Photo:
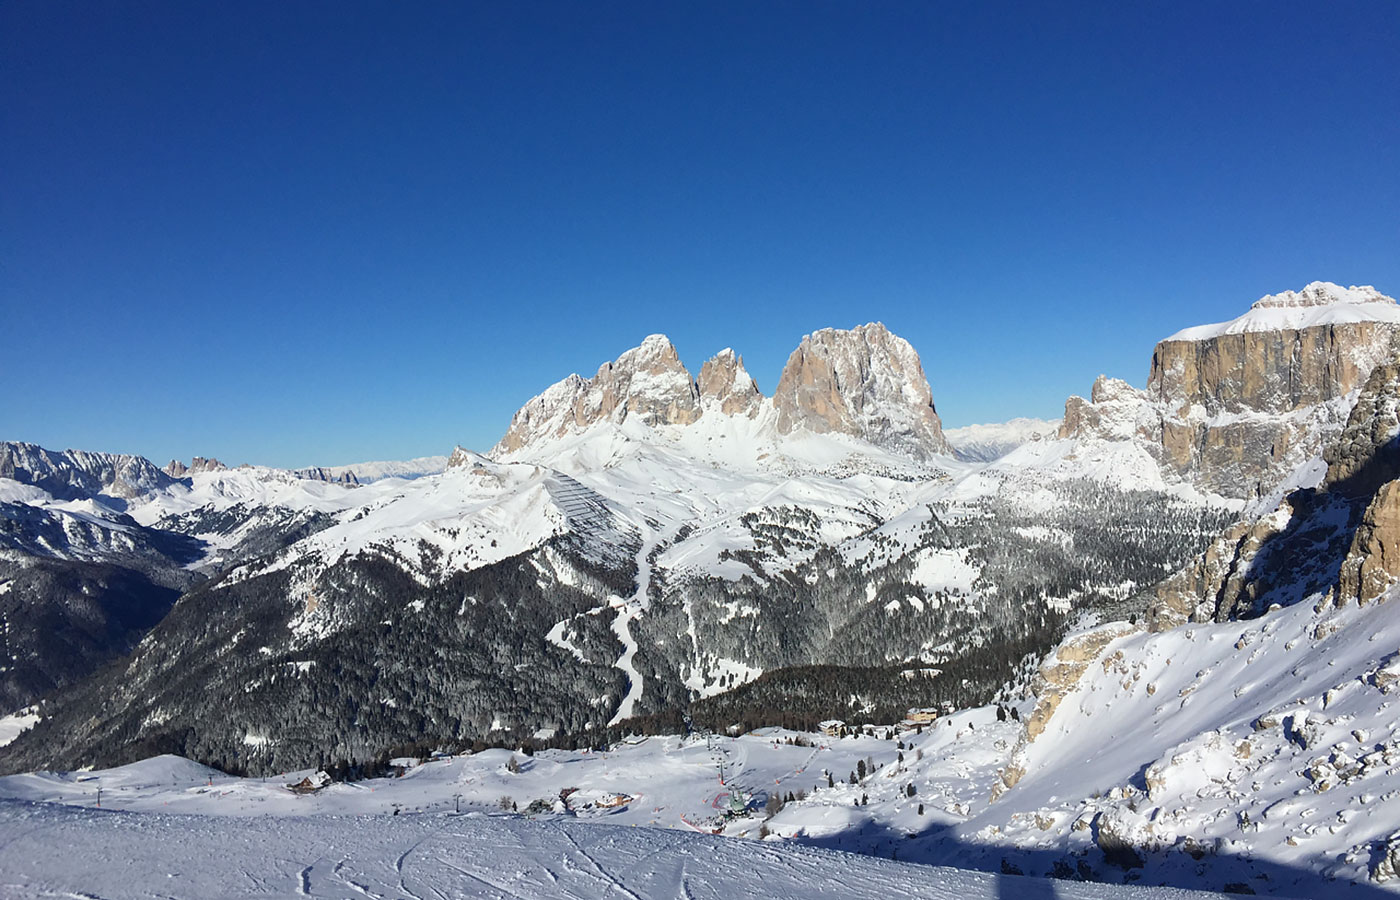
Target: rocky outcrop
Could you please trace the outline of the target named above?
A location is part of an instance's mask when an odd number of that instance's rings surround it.
[[[1347,288],[1317,281],[1300,291],[1262,297],[1246,314],[1231,322],[1185,329],[1159,343],[1154,351],[1146,390],[1132,394],[1125,384],[1109,392],[1111,409],[1099,409],[1100,400],[1071,397],[1060,436],[1114,440],[1136,439],[1145,442],[1170,478],[1190,481],[1226,497],[1249,498],[1264,495],[1278,486],[1296,466],[1317,454],[1325,442],[1342,428],[1350,403],[1376,365],[1388,356],[1392,339],[1400,330],[1400,305],[1370,287]]]
[[[651,335],[638,347],[623,353],[616,361],[603,364],[591,380],[573,374],[531,400],[516,413],[506,434],[490,454],[510,453],[543,440],[558,438],[601,422],[620,424],[631,417],[647,425],[683,425],[693,423],[701,414],[699,390],[668,339],[662,335]]]
[[[1383,484],[1400,476],[1400,341],[1391,347],[1389,359],[1374,368],[1349,415],[1346,426],[1336,440],[1323,453],[1328,466],[1323,485],[1325,490],[1359,496],[1371,495]]]
[[[1370,602],[1400,581],[1400,432],[1400,344],[1369,375],[1341,431],[1322,453],[1329,466],[1319,488],[1294,491],[1271,514],[1232,526],[1189,567],[1161,583],[1147,614],[1150,627],[1156,632],[1190,621],[1223,621],[1257,614],[1275,603],[1284,605],[1323,593],[1326,603]]]
[[[952,452],[945,438],[918,355],[907,341],[894,335],[878,322],[847,330],[827,329],[805,336],[788,361],[780,377],[773,399],[780,435],[804,430],[816,433],[844,433],[919,458]]]
[[[183,462],[173,459],[163,468],[164,472],[174,478],[179,478],[189,474],[222,471],[227,468],[222,462],[215,458],[207,458],[194,456],[190,465],[186,466]]]
[[[698,379],[692,379],[668,339],[655,334],[611,363],[604,364],[592,379],[571,375],[529,401],[515,414],[508,430],[489,456],[499,457],[583,431],[601,423],[637,422],[649,426],[687,426],[708,415],[757,419],[771,437],[803,432],[844,434],[920,459],[953,452],[944,437],[918,355],[906,341],[890,333],[882,324],[874,323],[847,330],[826,329],[807,336],[789,358],[772,401],[765,399],[734,350],[725,349],[702,365]]]
[[[1125,381],[1101,375],[1095,380],[1089,401],[1076,395],[1068,398],[1059,432],[1060,438],[1087,438],[1103,440],[1127,440],[1140,439],[1155,443],[1161,442],[1161,419],[1143,391],[1134,388]]]
[[[1025,719],[1022,731],[1007,767],[1000,772],[991,799],[995,800],[1020,781],[1025,774],[1024,754],[1028,746],[1042,734],[1065,697],[1077,684],[1089,667],[1112,641],[1139,631],[1138,627],[1125,622],[1113,622],[1070,636],[1042,662],[1032,685],[1032,691],[1036,697],[1036,706]]]
[[[8,478],[42,488],[58,499],[83,499],[101,495],[130,500],[173,484],[173,479],[150,461],[140,456],[72,450],[60,452],[50,451],[33,444],[17,442],[0,442],[0,478]]]
[[[295,470],[291,473],[296,477],[305,480],[318,481],[349,486],[359,486],[359,482],[353,471],[337,471],[327,467],[311,467]]]
[[[764,398],[757,385],[744,368],[742,358],[731,349],[726,348],[704,363],[701,368],[697,383],[701,404],[706,409],[715,409],[725,415],[735,415],[753,418],[761,409]]]
[[[1365,509],[1340,570],[1335,597],[1336,602],[1344,605],[1349,602],[1365,603],[1379,597],[1400,580],[1400,482],[1392,481],[1381,486]]]
[[[1157,587],[1154,599],[1147,611],[1148,629],[1154,632],[1164,631],[1190,621],[1213,621],[1248,614],[1257,608],[1269,582],[1258,577],[1252,566],[1260,551],[1292,521],[1292,509],[1286,504],[1273,514],[1252,522],[1239,522],[1229,528],[1191,565],[1167,579]]]

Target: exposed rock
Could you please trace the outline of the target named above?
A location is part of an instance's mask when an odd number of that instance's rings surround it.
[[[1101,374],[1094,382],[1089,401],[1076,395],[1068,398],[1059,432],[1060,438],[1085,437],[1106,440],[1128,440],[1140,438],[1156,443],[1161,441],[1161,418],[1149,402],[1146,394],[1119,379],[1110,378]]]
[[[1345,427],[1337,439],[1323,454],[1329,467],[1323,484],[1325,490],[1356,496],[1371,495],[1382,484],[1400,477],[1400,346],[1392,344],[1389,358],[1374,368],[1350,413]]]
[[[731,349],[726,348],[702,365],[697,383],[701,403],[706,409],[713,408],[726,415],[740,415],[752,418],[758,413],[764,399],[756,383],[748,374],[744,367],[742,358]]]
[[[482,456],[459,445],[456,445],[446,464],[446,469],[475,467],[481,465],[485,460]]]
[[[1385,841],[1378,844],[1372,858],[1369,875],[1372,880],[1378,883],[1384,883],[1400,878],[1400,832],[1393,834]]]
[[[1266,584],[1257,578],[1252,566],[1258,553],[1292,521],[1295,511],[1287,497],[1276,511],[1255,521],[1239,522],[1231,526],[1189,566],[1160,583],[1147,611],[1148,631],[1160,632],[1191,621],[1200,622],[1221,621],[1247,614],[1257,609]]]
[[[223,471],[227,468],[222,462],[215,458],[206,458],[196,455],[189,466],[178,460],[172,459],[162,470],[173,478],[179,478],[192,473]]]
[[[1026,747],[1042,734],[1065,696],[1071,691],[1091,664],[1113,640],[1137,632],[1138,627],[1125,622],[1113,622],[1071,636],[1043,661],[1032,684],[1032,691],[1037,699],[1035,707],[1025,719],[1022,733],[1011,755],[1012,762],[1002,771],[990,799],[995,800],[1024,777],[1025,771],[1021,761]]]
[[[311,467],[292,471],[294,476],[301,479],[354,486],[358,486],[359,482],[354,473],[350,471],[338,472],[327,467]]]
[[[1072,396],[1067,402],[1061,437],[1144,441],[1168,475],[1227,496],[1249,499],[1274,489],[1298,464],[1314,455],[1341,428],[1353,393],[1359,390],[1376,365],[1389,355],[1392,338],[1400,331],[1400,305],[1369,287],[1347,288],[1316,281],[1301,291],[1263,297],[1233,322],[1186,329],[1156,345],[1145,392],[1100,378],[1091,401]]]
[[[1400,482],[1392,481],[1380,487],[1366,508],[1341,569],[1337,587],[1337,599],[1340,604],[1353,600],[1363,603],[1379,597],[1391,586],[1400,580]]]
[[[785,435],[803,429],[815,433],[843,433],[922,459],[934,454],[950,454],[919,358],[908,342],[890,333],[881,323],[872,323],[849,330],[825,329],[806,336],[785,365],[774,395],[778,432]]]
[[[0,442],[0,476],[42,488],[58,499],[83,499],[102,494],[121,499],[133,499],[151,491],[166,487],[173,483],[173,479],[153,463],[141,456],[72,450],[60,452],[50,451],[33,444],[17,442]]]
[[[620,424],[631,416],[648,425],[681,425],[693,423],[701,413],[699,390],[668,339],[662,335],[651,335],[638,347],[623,353],[616,361],[603,364],[591,380],[573,374],[531,400],[516,413],[507,432],[490,455],[509,453],[538,441],[558,438],[604,421]]]
[[[846,331],[828,329],[806,336],[788,360],[772,402],[774,415],[762,418],[763,427],[784,436],[798,431],[845,434],[918,459],[953,452],[944,437],[918,355],[906,341],[890,333],[882,324],[874,323]],[[706,415],[758,418],[767,402],[735,352],[725,349],[703,365],[698,379],[692,379],[667,338],[654,334],[588,379],[573,374],[526,403],[513,418],[507,433],[490,453],[495,457],[582,431],[598,424],[634,421],[651,426],[686,426]]]
[[[1319,489],[1294,491],[1272,514],[1232,526],[1191,565],[1160,584],[1147,614],[1151,630],[1158,631],[1190,621],[1222,621],[1259,613],[1272,602],[1286,604],[1316,593],[1326,593],[1325,603],[1370,602],[1400,581],[1400,430],[1400,344],[1391,348],[1392,356],[1374,367],[1351,410],[1345,428],[1323,451],[1329,468]]]
[[[222,471],[227,468],[223,463],[216,458],[206,458],[198,456],[194,456],[188,470],[193,473],[206,472]]]

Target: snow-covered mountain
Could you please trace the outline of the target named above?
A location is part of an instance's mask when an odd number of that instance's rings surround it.
[[[1061,421],[1022,417],[1017,417],[1003,423],[976,424],[943,430],[944,436],[958,458],[970,461],[992,462],[1030,441],[1052,439],[1058,436]]]
[[[1099,377],[1090,400],[1072,396],[1067,403],[1060,436],[1091,442],[1136,442],[1157,463],[1166,479],[1232,497],[1250,499],[1269,495],[1319,452],[1323,444],[1341,428],[1361,386],[1377,363],[1388,356],[1400,326],[1400,305],[1371,287],[1344,288],[1328,282],[1314,282],[1301,291],[1261,297],[1246,314],[1230,322],[1185,329],[1157,344],[1146,389],[1140,391],[1121,381]]]
[[[1219,503],[1117,485],[1039,463],[969,463],[949,456],[916,353],[880,325],[810,334],[793,355],[773,399],[763,398],[732,351],[719,354],[692,380],[665,339],[654,336],[586,379],[569,377],[525,405],[490,458],[458,448],[441,474],[357,486],[254,467],[197,472],[132,502],[130,514],[139,525],[196,539],[205,550],[189,569],[221,577],[187,594],[136,651],[129,666],[55,699],[44,723],[52,738],[11,748],[14,758],[124,761],[139,747],[168,749],[253,772],[301,765],[314,753],[363,761],[400,735],[435,733],[454,738],[594,729],[637,716],[671,716],[699,700],[698,714],[736,721],[770,708],[812,723],[836,711],[897,710],[931,696],[957,703],[981,702],[1015,671],[1022,658],[1053,647],[1078,609],[1120,603],[1204,546],[1230,512]],[[328,689],[356,700],[325,710]],[[823,666],[816,683],[800,672]],[[230,701],[225,684],[244,686]],[[445,673],[434,660],[457,660]]]
[[[876,447],[921,460],[949,452],[918,355],[909,344],[877,322],[847,330],[827,329],[806,336],[790,357],[772,398],[765,399],[733,350],[727,349],[704,363],[699,380],[690,376],[667,337],[653,334],[587,379],[573,374],[526,403],[514,417],[508,431],[489,455],[503,459],[540,458],[557,442],[582,435],[600,425],[661,427],[693,425],[705,419],[711,438],[717,421],[750,420],[756,424],[746,430],[751,441],[771,444],[789,437],[830,434],[853,438]]]
[[[1017,446],[987,462],[951,448],[996,438],[996,431],[944,435],[913,349],[879,325],[809,335],[791,358],[772,399],[763,397],[732,350],[717,355],[692,379],[667,340],[655,335],[586,379],[572,375],[527,403],[489,456],[457,448],[435,475],[374,480],[256,468],[188,467],[177,478],[140,460],[9,445],[2,600],[20,568],[111,565],[188,579],[178,600],[121,663],[45,696],[33,726],[0,752],[4,771],[112,764],[172,751],[232,771],[267,773],[308,766],[369,767],[404,742],[605,743],[630,731],[681,731],[681,715],[718,730],[776,724],[810,728],[823,718],[890,723],[910,707],[979,707],[898,739],[903,757],[787,804],[767,829],[784,839],[1037,876],[1202,883],[1218,889],[1318,895],[1332,880],[1392,879],[1400,862],[1390,784],[1400,769],[1391,699],[1400,629],[1391,613],[1400,580],[1400,354],[1391,344],[1394,302],[1366,290],[1314,286],[1261,301],[1242,324],[1188,331],[1158,345],[1148,391],[1101,377],[1089,401],[1071,397],[1058,436],[1020,440],[1052,422],[1001,429]],[[999,721],[994,698],[1020,717]]]

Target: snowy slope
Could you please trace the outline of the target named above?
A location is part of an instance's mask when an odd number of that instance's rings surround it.
[[[960,459],[989,462],[1001,457],[1025,443],[1033,440],[1052,439],[1057,435],[1062,420],[1017,417],[1003,423],[976,424],[954,428],[945,428],[943,434]]]
[[[315,467],[327,473],[332,480],[342,479],[346,474],[352,475],[359,483],[364,484],[389,478],[411,479],[442,472],[447,466],[449,457],[444,455],[434,455],[404,460],[371,461],[341,465]]]
[[[55,896],[111,898],[308,897],[429,898],[652,898],[862,898],[919,897],[931,900],[989,900],[1011,896],[1095,900],[1114,896],[1150,900],[1207,896],[1162,888],[1131,890],[1091,885],[1059,884],[893,862],[812,849],[786,848],[685,833],[611,827],[557,819],[534,821],[472,813],[461,815],[231,819],[165,814],[124,814],[8,802],[0,805],[0,830],[9,836],[0,850],[0,891],[14,900]]]
[[[1200,341],[1228,334],[1300,329],[1317,326],[1368,321],[1400,323],[1400,309],[1395,300],[1382,294],[1370,285],[1345,287],[1329,282],[1312,282],[1299,292],[1288,291],[1275,295],[1268,295],[1255,302],[1247,313],[1228,322],[1186,328],[1168,337],[1165,341]]]

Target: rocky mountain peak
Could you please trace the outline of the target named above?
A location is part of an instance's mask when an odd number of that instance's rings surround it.
[[[1369,285],[1345,287],[1332,282],[1316,281],[1307,285],[1300,291],[1287,291],[1277,294],[1266,295],[1254,303],[1250,309],[1307,308],[1341,304],[1355,304],[1378,303],[1395,305],[1396,301]]]
[[[774,394],[778,433],[786,434],[803,429],[817,433],[844,433],[921,458],[952,451],[943,436],[940,421],[917,353],[907,341],[893,334],[878,321],[847,330],[824,329],[806,336],[789,358]]]
[[[702,406],[707,409],[716,408],[725,415],[741,415],[751,418],[757,414],[764,398],[757,385],[744,368],[743,360],[731,348],[726,348],[704,363],[701,368],[697,383]]]
[[[1341,430],[1350,403],[1377,364],[1388,357],[1392,337],[1400,333],[1400,305],[1371,287],[1344,287],[1328,282],[1313,282],[1300,290],[1265,296],[1234,321],[1183,329],[1155,346],[1146,391],[1100,379],[1089,403],[1076,396],[1068,401],[1061,436],[1145,440],[1167,474],[1192,480],[1200,486],[1227,496],[1246,498],[1268,492]]]
[[[512,452],[535,442],[563,436],[601,422],[620,424],[632,417],[646,425],[690,424],[701,414],[698,386],[682,363],[672,343],[663,335],[656,334],[647,337],[640,345],[621,354],[614,362],[604,363],[590,380],[573,374],[531,400],[516,413],[505,436],[492,451],[492,455]]]
[[[8,478],[42,488],[58,499],[81,499],[101,494],[129,500],[173,483],[170,476],[144,457],[125,454],[97,453],[79,450],[50,451],[34,444],[19,442],[0,442],[0,478]]]
[[[446,464],[446,469],[465,468],[474,468],[482,467],[486,461],[484,457],[459,445],[456,445]]]

